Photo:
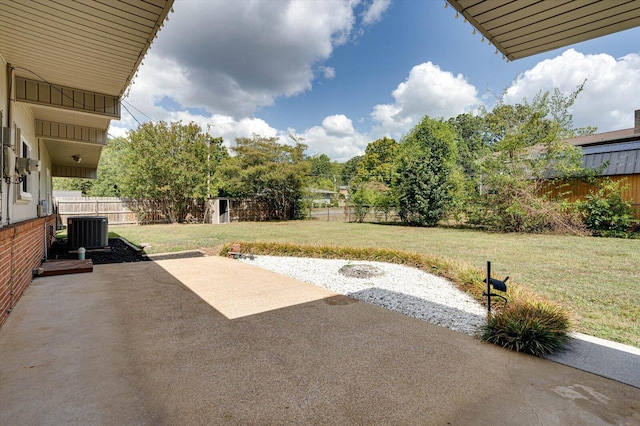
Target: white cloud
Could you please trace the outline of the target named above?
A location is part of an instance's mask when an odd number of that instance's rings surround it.
[[[390,6],[390,0],[294,0],[260,1],[193,0],[176,2],[175,10],[148,54],[126,101],[140,110],[130,109],[139,121],[154,120],[196,122],[205,130],[209,123],[212,136],[222,136],[229,147],[237,137],[249,137],[253,134],[278,137],[283,143],[292,143],[286,136],[295,130],[276,129],[263,120],[254,118],[254,112],[261,107],[272,105],[279,96],[294,96],[311,89],[315,78],[329,80],[336,77],[336,69],[325,63],[337,46],[357,38],[363,26],[378,22]],[[393,101],[372,106],[370,117],[375,123],[370,130],[355,130],[351,118],[341,114],[331,115],[299,134],[309,147],[309,154],[325,153],[333,159],[343,161],[363,153],[368,143],[383,136],[389,136],[398,140],[425,116],[448,118],[472,110],[482,103],[477,90],[463,75],[446,71],[430,61],[413,67],[404,82],[400,82],[391,93]],[[640,85],[640,55],[632,54],[616,59],[607,54],[584,55],[571,49],[559,56],[539,63],[519,76],[506,93],[506,102],[521,102],[524,96],[530,99],[541,90],[552,90],[556,87],[568,94],[587,78],[584,91],[572,109],[576,126],[597,125],[601,131],[632,127],[633,111],[639,107],[637,96]],[[123,109],[123,120],[113,123],[110,132],[114,137],[126,134],[127,129],[137,127],[137,121]]]
[[[586,80],[583,92],[579,94],[571,111],[574,118],[574,125],[578,127],[597,126],[599,132],[623,129],[633,127],[634,123],[634,110],[640,107],[638,96],[640,84],[640,55],[633,53],[617,59],[607,54],[594,54],[586,55],[569,48],[559,56],[540,62],[536,66],[520,75],[506,92],[504,98],[506,103],[517,103],[526,98],[530,100],[541,91],[552,91],[556,88],[566,94],[571,93]]]
[[[387,136],[398,138],[421,120],[424,116],[449,118],[470,110],[480,103],[476,88],[467,82],[461,74],[455,76],[450,72],[441,70],[437,65],[429,62],[414,66],[405,82],[399,84],[392,94],[395,100],[394,104],[381,104],[374,107],[371,116],[377,123],[372,132],[376,137]]]
[[[352,121],[344,115],[333,115],[325,118],[322,123],[322,126],[329,135],[336,136],[348,136],[352,135],[356,132],[353,127]]]
[[[147,93],[170,93],[177,102],[195,108],[204,108],[212,114],[221,114],[239,118],[253,115],[257,108],[272,105],[277,97],[296,95],[311,89],[314,78],[314,68],[329,57],[335,47],[347,41],[355,23],[354,10],[358,1],[328,0],[312,2],[304,0],[274,1],[257,1],[196,0],[179,2],[149,53],[139,79],[146,81]],[[333,78],[336,71],[328,66],[321,70],[324,78]],[[175,85],[183,90],[173,91]],[[170,80],[171,75],[175,75],[176,81]]]
[[[187,111],[182,110],[173,112],[166,112],[160,119],[169,122],[176,122],[189,123],[193,122],[199,125],[204,132],[208,132],[214,137],[222,137],[224,141],[225,146],[229,147],[234,146],[235,138],[246,137],[251,137],[255,135],[267,137],[281,137],[280,132],[261,119],[246,117],[238,120],[230,116],[218,114],[208,117],[197,114],[193,114]],[[130,128],[136,129],[137,124],[126,111],[122,113],[123,119],[119,121],[113,121],[109,131],[110,136],[119,137],[127,136],[127,133]],[[129,125],[129,123],[133,121],[135,125]]]
[[[335,68],[331,67],[321,66],[319,69],[325,79],[329,80],[335,78],[336,74]]]
[[[381,20],[382,16],[391,4],[391,0],[373,0],[369,6],[363,14],[363,24],[370,25],[378,22]]]
[[[320,154],[325,154],[334,160],[344,162],[357,155],[361,155],[370,141],[367,135],[358,133],[354,128],[351,120],[342,114],[325,117],[321,126],[314,126],[297,135],[303,138],[302,142],[309,147],[307,152],[311,155]],[[295,133],[295,130],[289,129],[289,133]]]

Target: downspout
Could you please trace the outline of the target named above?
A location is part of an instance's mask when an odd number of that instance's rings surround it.
[[[42,168],[41,155],[41,143],[40,138],[37,138],[38,151],[37,152],[37,159],[40,163],[40,166],[37,172],[38,174],[38,196],[37,201],[39,206],[41,202],[41,192],[42,178],[42,174],[41,170],[43,167]]]
[[[15,243],[16,229],[14,228],[12,233],[10,247],[10,267],[9,290],[9,307],[7,313],[11,312],[14,306],[14,270],[15,272],[14,265],[14,261],[15,255],[14,251]],[[10,185],[7,186],[10,187]]]
[[[12,113],[12,102],[13,80],[15,71],[13,67],[9,64],[7,64],[7,89],[8,94],[7,115],[7,126],[12,130],[14,126],[11,125]],[[11,213],[10,207],[11,189],[12,184],[7,184],[7,191],[6,198],[7,202],[6,217],[7,225],[11,224],[10,223],[10,219]]]
[[[43,222],[43,262],[47,260],[47,249],[48,251],[47,242],[47,222],[46,217]]]
[[[40,216],[37,211],[42,210],[42,217],[44,217],[43,224],[43,261],[47,261],[47,224],[46,215],[44,211],[43,207],[41,207],[41,195],[42,175],[41,170],[38,170],[38,204],[36,208],[37,216]],[[42,166],[41,157],[41,142],[38,137],[38,153],[37,158]],[[42,167],[39,168],[42,169]]]
[[[4,142],[1,143],[2,152],[0,154],[0,220],[0,227],[4,226],[3,225],[2,208],[3,187],[4,175]],[[10,68],[8,64],[5,71],[7,79],[7,128],[10,128],[8,123],[10,123],[10,116],[11,88],[11,84],[9,83],[10,75]],[[0,126],[4,127],[4,111],[0,111]],[[10,185],[11,184],[7,184],[7,191]]]

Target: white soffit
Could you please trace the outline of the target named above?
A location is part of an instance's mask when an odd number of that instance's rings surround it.
[[[31,79],[42,79],[54,84],[121,97],[134,76],[136,71],[172,6],[174,0],[76,0],[72,1],[32,0],[15,0],[11,1],[0,1],[0,53],[8,63],[16,69],[16,75]]]
[[[446,0],[503,54],[510,60],[518,59],[640,26],[640,1],[634,0],[514,0],[510,1],[492,0]]]

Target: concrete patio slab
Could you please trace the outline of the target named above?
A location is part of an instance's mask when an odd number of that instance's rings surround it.
[[[94,273],[37,278],[0,330],[0,424],[178,424],[185,425],[200,424],[392,424],[529,425],[640,424],[640,389],[550,361],[507,351],[462,334],[339,295],[311,300],[291,298],[289,305],[229,318],[213,306],[229,306],[232,293],[239,305],[277,294],[282,276],[231,260],[213,264],[206,258],[181,259],[179,268],[167,261],[95,266]],[[189,288],[206,287],[206,281],[196,270],[213,282],[222,277],[229,292],[212,291],[203,298]],[[247,284],[272,289],[252,296],[233,287]],[[298,283],[301,293],[307,292],[305,283]],[[295,293],[291,287],[283,293]]]
[[[277,280],[263,279],[265,273],[259,268],[241,268],[243,274],[239,275],[238,262],[232,259],[215,256],[203,258],[197,262],[198,268],[193,268],[182,259],[178,260],[165,260],[157,262],[161,267],[179,280],[192,291],[218,311],[230,319],[251,315],[335,296],[339,294],[284,276],[279,276]]]

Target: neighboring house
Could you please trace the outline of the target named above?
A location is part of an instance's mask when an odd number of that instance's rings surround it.
[[[0,1],[0,126],[2,183],[0,189],[0,326],[32,280],[32,270],[38,267],[46,255],[56,223],[52,210],[52,177],[95,178],[101,150],[106,144],[110,121],[120,119],[120,100],[132,81],[142,60],[172,7],[173,0],[129,0],[125,2],[33,2],[24,1]]]
[[[77,197],[79,198],[83,196],[82,191],[76,190],[54,190],[52,194],[53,199],[54,198],[73,197]]]
[[[339,194],[342,195],[345,200],[349,198],[349,186],[345,186],[347,185],[343,186],[340,186],[339,189]]]
[[[622,196],[625,201],[631,201],[637,210],[640,219],[640,110],[635,110],[635,127],[626,129],[601,133],[576,138],[566,141],[572,145],[580,147],[582,151],[582,166],[596,170],[607,165],[600,175],[613,180],[624,180],[628,188],[623,192]],[[556,191],[561,192],[571,191],[570,200],[584,199],[594,187],[584,182],[571,182],[568,186]]]
[[[334,191],[311,188],[306,191],[310,194],[311,200],[313,204],[320,205],[326,205],[332,203],[332,199],[337,193]]]

